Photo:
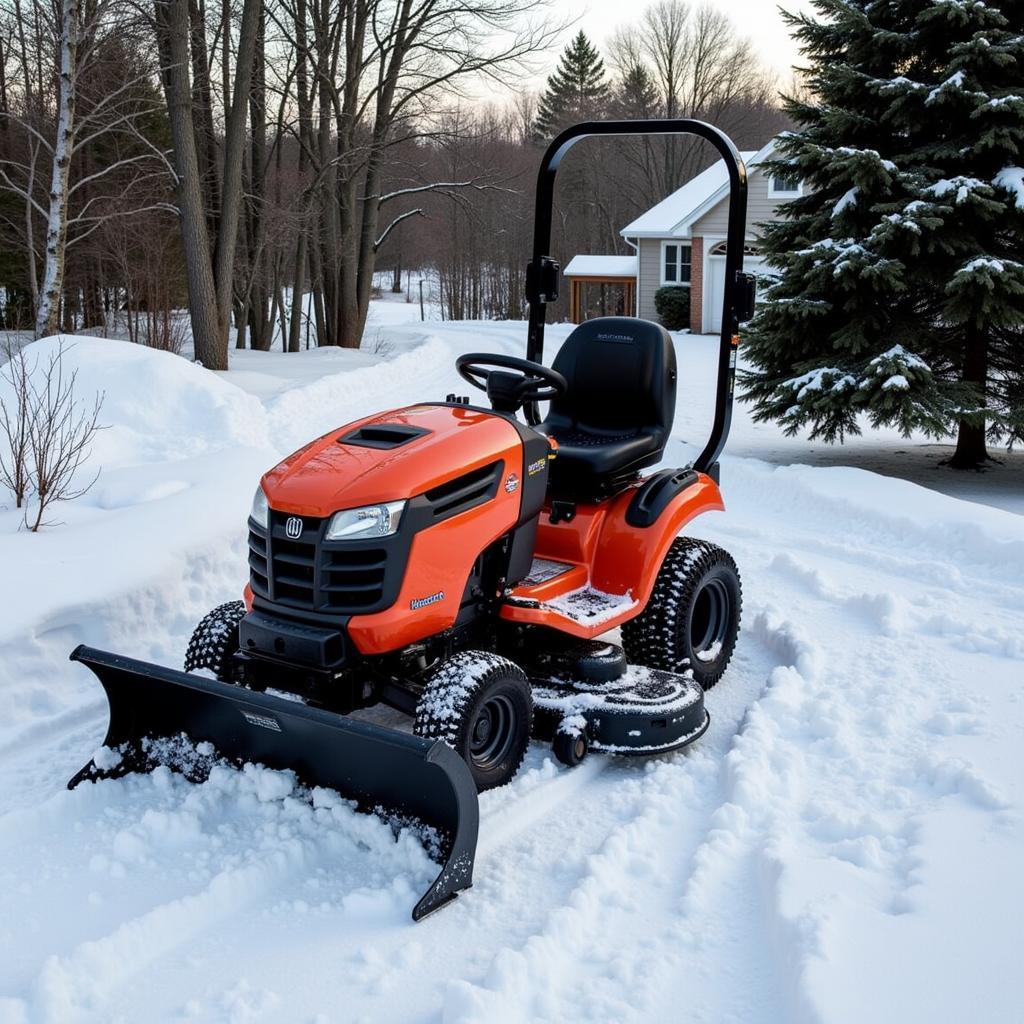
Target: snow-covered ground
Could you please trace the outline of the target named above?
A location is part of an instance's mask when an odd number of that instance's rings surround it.
[[[433,870],[416,842],[328,800],[311,807],[283,773],[219,771],[196,787],[165,771],[63,791],[63,785],[103,738],[106,704],[88,671],[65,660],[79,641],[178,665],[194,621],[212,605],[237,596],[245,576],[244,517],[259,472],[311,437],[373,410],[466,390],[451,367],[459,350],[523,351],[523,324],[418,323],[418,306],[375,302],[368,352],[234,353],[231,373],[217,377],[181,359],[112,341],[68,340],[81,388],[106,391],[95,461],[104,471],[89,495],[54,512],[63,523],[35,536],[18,530],[15,510],[0,511],[0,1023],[16,1022],[689,1021],[725,1022],[1020,1021],[1019,938],[1024,911],[1024,757],[1024,526],[1020,456],[976,478],[931,469],[937,449],[879,434],[833,452],[752,423],[740,406],[721,473],[728,509],[693,528],[733,552],[744,579],[744,626],[731,669],[707,698],[712,727],[688,753],[640,762],[593,756],[575,770],[559,768],[537,743],[513,785],[484,795],[475,887],[441,913],[413,926],[407,915]],[[692,458],[710,423],[714,341],[680,337],[681,387],[669,464]],[[977,498],[983,505],[924,488],[898,474]]]

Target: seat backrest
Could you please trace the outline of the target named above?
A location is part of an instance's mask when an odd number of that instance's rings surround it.
[[[595,433],[619,434],[653,428],[663,430],[666,438],[673,423],[676,394],[676,358],[671,338],[663,327],[652,322],[628,317],[605,317],[589,320],[577,326],[563,344],[551,365],[569,382],[566,394],[553,400],[546,421],[553,426],[560,423]]]

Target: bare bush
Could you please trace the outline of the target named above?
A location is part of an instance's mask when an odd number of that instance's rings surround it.
[[[0,371],[0,386],[6,384],[12,393],[8,396],[0,395],[0,482],[12,491],[18,508],[22,507],[29,489],[30,413],[30,375],[24,354],[20,347],[16,349],[8,341],[5,345],[6,363]]]
[[[168,309],[160,309],[146,315],[145,329],[142,341],[148,347],[170,352],[179,356],[190,336],[190,324],[186,315],[180,315]]]
[[[92,406],[76,397],[77,370],[66,375],[63,364],[64,348],[63,344],[50,357],[41,375],[38,366],[28,378],[28,435],[30,480],[35,493],[36,507],[34,518],[26,511],[25,525],[36,533],[44,523],[44,514],[52,504],[80,497],[92,487],[99,475],[99,470],[84,486],[75,481],[79,470],[89,454],[95,434],[100,428],[98,418],[103,402],[103,394],[96,394]]]

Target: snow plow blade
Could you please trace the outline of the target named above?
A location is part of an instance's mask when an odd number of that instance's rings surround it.
[[[186,735],[191,743],[209,742],[220,756],[237,763],[249,761],[275,769],[291,769],[307,785],[334,790],[369,812],[380,810],[414,818],[441,834],[444,862],[440,874],[411,912],[415,921],[444,906],[472,884],[479,818],[476,789],[467,765],[449,746],[274,696],[79,645],[69,657],[90,667],[107,693],[110,715],[104,746],[123,752],[118,766],[104,770],[91,761],[68,782],[69,790],[83,781],[148,771],[161,762],[146,751],[147,741]]]

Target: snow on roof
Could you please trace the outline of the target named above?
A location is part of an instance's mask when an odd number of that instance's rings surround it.
[[[564,269],[565,276],[586,277],[636,277],[638,272],[638,258],[634,256],[594,255],[575,255]]]
[[[724,161],[719,160],[673,193],[637,218],[621,230],[620,235],[627,237],[662,237],[674,234],[687,234],[690,223],[705,212],[705,208],[723,196],[728,186],[728,174]],[[740,155],[749,169],[768,157],[774,148],[774,139],[757,151],[742,151]]]

